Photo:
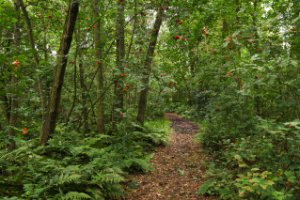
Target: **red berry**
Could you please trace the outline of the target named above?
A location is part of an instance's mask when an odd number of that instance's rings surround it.
[[[179,40],[181,37],[179,35],[177,35],[173,37],[175,38],[173,39]]]

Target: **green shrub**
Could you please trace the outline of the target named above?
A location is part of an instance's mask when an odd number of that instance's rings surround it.
[[[112,199],[120,197],[125,194],[121,183],[125,180],[127,172],[147,172],[152,169],[150,164],[151,154],[151,149],[156,145],[161,145],[167,142],[169,127],[168,122],[162,120],[154,122],[147,122],[143,132],[123,130],[112,136],[106,135],[94,135],[84,136],[84,134],[73,132],[61,134],[55,134],[53,138],[49,140],[49,145],[40,147],[37,140],[21,141],[18,142],[19,148],[11,152],[3,151],[0,152],[0,169],[1,173],[0,186],[0,196],[7,199],[96,199]]]

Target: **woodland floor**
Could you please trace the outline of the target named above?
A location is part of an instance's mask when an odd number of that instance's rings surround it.
[[[141,174],[135,175],[131,178],[137,185],[137,189],[130,192],[126,200],[198,200],[196,199],[204,200],[210,198],[204,197],[198,197],[196,193],[199,187],[204,181],[205,170],[201,163],[207,159],[202,151],[201,146],[195,142],[194,137],[198,131],[199,127],[190,121],[184,119],[176,114],[170,113],[166,113],[164,116],[172,122],[172,131],[170,135],[170,141],[168,145],[157,149],[152,160],[152,163],[154,170],[147,174]]]

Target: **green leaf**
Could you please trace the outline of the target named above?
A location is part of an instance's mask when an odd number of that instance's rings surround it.
[[[198,191],[198,194],[203,195],[207,194],[209,191],[209,189],[217,182],[214,180],[209,180],[205,182],[200,186],[200,187]]]

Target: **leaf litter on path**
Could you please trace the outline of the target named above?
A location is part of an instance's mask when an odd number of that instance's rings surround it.
[[[197,196],[198,189],[204,181],[205,170],[201,163],[207,159],[204,153],[201,153],[201,146],[194,141],[194,137],[200,128],[197,125],[188,120],[183,119],[175,113],[166,113],[165,117],[171,121],[172,132],[170,135],[170,141],[169,145],[165,147],[161,147],[157,149],[152,160],[152,163],[154,170],[147,174],[141,174],[133,175],[131,184],[133,184],[126,200],[202,200],[210,199],[211,198]]]

